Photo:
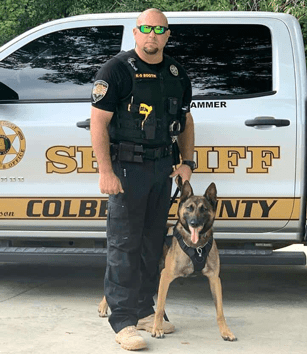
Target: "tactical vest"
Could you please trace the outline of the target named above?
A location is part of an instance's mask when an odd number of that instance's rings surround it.
[[[172,134],[171,130],[183,131],[185,124],[185,113],[182,109],[182,101],[184,92],[183,85],[183,79],[175,61],[165,54],[163,64],[159,71],[154,69],[141,60],[137,55],[134,50],[127,52],[121,52],[115,57],[123,63],[131,75],[133,84],[131,93],[121,101],[111,120],[109,131],[111,142],[116,143],[123,141],[127,141],[146,146],[166,146],[172,144]]]

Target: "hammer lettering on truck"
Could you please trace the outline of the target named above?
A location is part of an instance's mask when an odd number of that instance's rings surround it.
[[[273,161],[281,158],[280,146],[196,146],[195,149],[197,168],[193,173],[235,173],[235,169],[239,166],[240,160],[249,160],[249,165],[246,169],[246,173],[256,173],[260,174],[269,173],[269,168],[273,166]],[[49,174],[53,173],[66,174],[75,172],[80,173],[98,173],[97,161],[91,146],[52,146],[46,152],[46,172]]]
[[[227,108],[227,104],[226,101],[192,101],[190,108]]]

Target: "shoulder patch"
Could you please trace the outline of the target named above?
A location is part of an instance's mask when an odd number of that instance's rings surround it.
[[[101,100],[106,94],[108,90],[109,84],[103,80],[98,80],[96,81],[95,82],[92,91],[92,95],[94,103],[95,103]]]

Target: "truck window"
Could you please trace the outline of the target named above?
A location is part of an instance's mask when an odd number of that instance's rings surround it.
[[[0,62],[0,78],[2,84],[0,88],[0,100],[15,99],[19,97],[19,100],[52,100],[83,99],[90,100],[91,86],[95,75],[102,64],[121,50],[123,26],[104,26],[100,27],[77,28],[58,31],[39,38],[27,44]]]
[[[270,30],[264,25],[232,25],[185,24],[181,25],[170,25],[171,35],[165,52],[174,57],[187,71],[192,83],[193,93],[193,99],[203,99],[207,97],[212,100],[212,96],[227,96],[227,98],[239,98],[239,96],[272,94],[272,47]]]

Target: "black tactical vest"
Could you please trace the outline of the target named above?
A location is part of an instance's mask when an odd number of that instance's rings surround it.
[[[182,109],[182,101],[184,92],[183,85],[183,78],[179,70],[176,62],[165,54],[162,66],[159,71],[153,69],[139,58],[133,49],[132,51],[119,53],[115,58],[124,63],[132,77],[133,87],[131,93],[121,101],[111,120],[109,133],[111,142],[116,143],[123,141],[127,141],[148,146],[166,146],[172,143],[170,127],[178,130],[183,131],[185,123],[185,113]]]

